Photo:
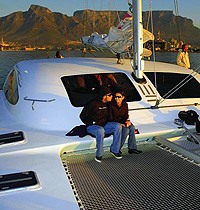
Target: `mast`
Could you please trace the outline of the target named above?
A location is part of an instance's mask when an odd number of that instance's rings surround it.
[[[142,0],[132,0],[133,10],[133,38],[134,36],[133,43],[133,50],[134,68],[134,72],[135,76],[139,79],[142,79],[143,77],[144,65],[144,60],[142,60],[143,48],[143,34],[142,15]]]
[[[180,18],[178,4],[178,0],[174,0],[175,12],[177,24],[178,35],[179,47],[181,47],[181,33],[180,22]]]

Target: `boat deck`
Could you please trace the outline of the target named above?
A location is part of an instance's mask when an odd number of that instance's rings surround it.
[[[180,157],[160,148],[154,143],[139,144],[139,147],[144,152],[138,155],[135,154],[129,155],[126,148],[122,150],[123,154],[123,158],[120,160],[115,159],[109,152],[109,148],[106,152],[101,163],[97,163],[94,159],[95,153],[89,150],[81,153],[68,153],[62,156],[62,160],[73,191],[79,205],[80,209],[168,209],[200,209],[200,186],[199,182],[200,172],[200,168],[197,164],[193,164]]]

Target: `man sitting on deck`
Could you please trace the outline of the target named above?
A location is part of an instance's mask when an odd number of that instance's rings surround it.
[[[98,99],[92,101],[84,107],[80,115],[81,120],[87,125],[87,132],[96,137],[96,148],[97,148],[95,161],[96,160],[97,162],[101,162],[103,154],[103,147],[104,135],[107,134],[113,134],[113,142],[110,148],[110,151],[113,156],[118,159],[121,159],[122,157],[119,151],[121,143],[121,139],[122,127],[120,123],[114,122],[108,122],[108,110],[107,103],[112,101],[112,95],[111,90],[106,87],[102,87],[100,90]]]

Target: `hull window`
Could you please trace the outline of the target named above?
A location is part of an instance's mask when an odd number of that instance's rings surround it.
[[[66,76],[61,78],[61,79],[68,94],[71,102],[73,106],[78,107],[84,106],[87,103],[97,97],[101,86],[106,86],[112,90],[113,92],[118,88],[120,88],[125,91],[128,103],[129,102],[134,101],[138,101],[142,100],[138,92],[132,83],[126,75],[122,73],[115,73],[111,74],[92,74],[86,75]]]
[[[157,85],[157,89],[159,93],[162,97],[178,84],[182,81],[187,77],[188,77],[186,81],[189,81],[185,84],[179,89],[169,97],[169,99],[186,98],[200,98],[200,85],[198,81],[195,78],[186,74],[170,73],[162,73],[158,72],[160,73],[156,73]],[[145,75],[150,79],[153,84],[155,84],[155,81],[154,72],[145,72]]]
[[[17,74],[15,70],[14,70],[8,75],[10,76],[8,76],[3,88],[4,93],[6,98],[9,102],[10,103],[14,105],[16,104],[19,98],[18,90],[17,79]]]

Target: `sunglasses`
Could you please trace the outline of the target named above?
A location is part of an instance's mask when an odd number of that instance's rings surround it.
[[[111,97],[113,95],[110,93],[105,95]]]
[[[122,98],[122,96],[115,96],[115,98]]]

